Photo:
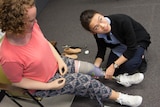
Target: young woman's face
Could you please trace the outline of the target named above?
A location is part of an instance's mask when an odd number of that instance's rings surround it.
[[[95,34],[96,33],[102,34],[107,33],[109,33],[111,31],[111,27],[109,23],[104,17],[103,15],[96,13],[91,20],[89,27],[90,27],[91,32]]]
[[[28,13],[27,12],[28,17],[26,21],[27,21],[26,32],[27,33],[31,33],[33,29],[34,23],[37,22],[36,17],[36,7],[34,6],[32,7],[27,9]]]

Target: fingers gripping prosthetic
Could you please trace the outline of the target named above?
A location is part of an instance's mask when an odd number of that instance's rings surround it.
[[[103,77],[105,75],[104,71],[103,71],[99,68],[97,67],[93,64],[87,62],[81,61],[79,61],[79,72],[83,73],[88,74],[95,77]]]

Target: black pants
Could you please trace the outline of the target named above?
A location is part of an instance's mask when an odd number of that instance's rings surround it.
[[[142,55],[144,55],[144,53],[145,49],[141,47],[137,47],[137,50],[132,58],[127,61],[118,68],[120,69],[116,69],[115,74],[114,72],[114,76],[118,76],[117,75],[126,73],[130,74],[134,74],[140,65],[142,61]],[[111,64],[120,57],[116,56],[118,55],[116,55],[111,51],[109,55],[108,62],[107,63],[107,67],[111,66],[109,65]]]

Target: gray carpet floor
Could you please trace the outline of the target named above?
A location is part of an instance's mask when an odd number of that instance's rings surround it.
[[[111,14],[119,13],[123,13],[129,15],[141,23],[148,31],[151,35],[151,39],[152,43],[149,48],[146,54],[147,54],[148,68],[145,74],[145,79],[141,84],[132,86],[128,88],[123,87],[119,85],[114,81],[110,81],[102,80],[105,84],[116,90],[123,91],[121,92],[132,94],[137,94],[143,96],[143,102],[141,107],[160,107],[160,96],[159,92],[160,82],[159,84],[160,78],[159,79],[160,71],[160,59],[159,55],[160,49],[160,42],[159,44],[160,38],[159,32],[160,30],[160,21],[159,23],[160,15],[160,0],[50,0],[44,10],[40,13],[38,18],[38,22],[41,28],[47,39],[51,40],[55,40],[58,42],[57,46],[60,52],[64,52],[62,46],[65,45],[85,47],[91,52],[87,55],[84,54],[85,49],[83,49],[78,58],[79,60],[83,60],[93,63],[97,48],[95,41],[91,34],[87,32],[81,27],[79,19],[80,14],[83,10],[88,9],[95,9],[106,15]],[[98,103],[94,100],[90,100],[89,98],[80,97],[76,96],[73,102],[71,107],[98,107]],[[112,107],[120,107],[120,105],[114,102],[110,101],[105,102],[105,104]]]

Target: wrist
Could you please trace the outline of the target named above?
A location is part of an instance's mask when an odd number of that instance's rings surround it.
[[[113,61],[113,66],[116,70],[117,69],[119,68],[119,64],[118,64],[114,62]]]

